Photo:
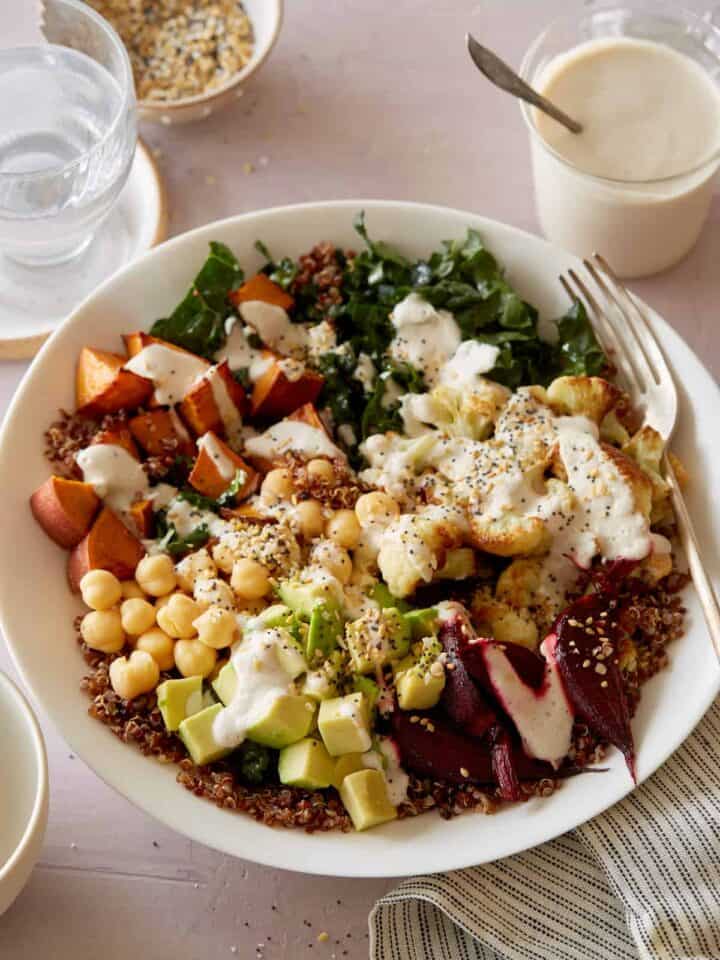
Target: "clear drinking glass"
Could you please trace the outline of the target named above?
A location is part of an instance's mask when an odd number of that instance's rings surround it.
[[[82,0],[48,0],[47,34],[53,43],[0,50],[0,250],[11,260],[26,267],[41,267],[68,262],[87,249],[99,225],[110,211],[129,175],[136,144],[136,104],[131,66],[123,44],[111,26]]]
[[[523,103],[521,109],[529,131],[536,206],[541,228],[547,237],[582,257],[597,251],[603,253],[623,277],[649,276],[676,263],[693,248],[709,211],[720,158],[720,149],[695,168],[669,177],[647,181],[612,180],[585,173],[559,154],[542,138],[535,124],[534,109]],[[584,42],[606,38],[627,37],[652,41],[669,46],[699,63],[720,91],[720,30],[713,24],[711,12],[703,16],[685,10],[676,3],[657,0],[608,1],[584,3],[582,8],[551,23],[527,51],[519,72],[529,83],[542,87],[539,80],[551,62]]]

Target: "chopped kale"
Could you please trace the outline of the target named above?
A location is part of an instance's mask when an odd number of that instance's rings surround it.
[[[244,486],[248,478],[247,472],[240,468],[237,469],[233,478],[229,485],[218,498],[216,502],[217,507],[224,507],[231,506],[235,501],[237,495]]]
[[[228,294],[243,281],[244,275],[233,253],[223,243],[211,242],[210,254],[186,296],[170,316],[156,321],[150,331],[152,335],[168,341],[201,356],[211,359],[226,341],[225,320],[229,312]]]
[[[173,524],[167,524],[166,518],[162,524],[165,531],[158,544],[158,549],[175,557],[197,550],[210,539],[210,532],[206,524],[201,524],[185,537],[181,537],[177,532]],[[157,530],[160,532],[160,523]],[[156,519],[161,515],[156,514]]]

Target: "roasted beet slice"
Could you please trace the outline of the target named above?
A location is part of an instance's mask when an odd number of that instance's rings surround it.
[[[615,601],[612,595],[614,589],[603,584],[602,592],[587,595],[574,602],[558,618],[551,633],[544,641],[545,655],[556,663],[568,696],[577,714],[598,736],[614,745],[623,753],[631,775],[635,780],[635,754],[630,719],[630,713],[620,669],[617,662],[617,630],[614,618]]]
[[[485,692],[493,695],[493,689],[488,676],[485,661],[481,647],[485,643],[498,647],[504,651],[513,667],[523,682],[534,689],[538,689],[543,684],[545,669],[545,661],[536,653],[518,644],[508,643],[499,643],[491,639],[472,637],[460,645],[459,655],[471,676],[478,682]]]
[[[517,780],[532,780],[552,776],[553,772],[549,765],[529,758],[509,739],[501,746],[506,756],[493,759],[494,748],[489,738],[479,739],[460,732],[437,710],[422,714],[396,710],[392,716],[393,733],[401,754],[403,768],[419,776],[461,784],[469,780],[483,784],[497,784],[496,768],[499,763],[511,766]],[[505,786],[509,790],[510,774],[506,775]]]
[[[498,785],[502,799],[510,801],[516,801],[522,799],[522,793],[515,760],[516,751],[507,730],[497,724],[490,732],[491,752],[493,774]]]
[[[463,614],[459,612],[441,623],[439,636],[447,656],[446,681],[441,700],[441,704],[449,718],[468,734],[481,738],[497,721],[497,715],[480,691],[468,671],[463,661],[461,651],[473,634],[472,628]]]

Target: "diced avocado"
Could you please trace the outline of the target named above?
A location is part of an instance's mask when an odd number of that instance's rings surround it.
[[[371,747],[370,720],[367,700],[362,692],[348,695],[321,702],[318,717],[318,727],[324,743],[331,756],[339,756],[347,753],[364,752]]]
[[[326,659],[337,646],[339,640],[343,633],[343,622],[339,611],[323,603],[314,607],[311,614],[307,639],[306,654],[308,663],[312,663],[317,650]]]
[[[347,624],[345,632],[345,643],[351,658],[353,670],[359,674],[373,673],[377,667],[401,658],[408,654],[411,635],[410,626],[406,623],[404,615],[396,607],[377,610],[369,610],[359,618]]]
[[[424,608],[409,611],[404,614],[405,620],[411,631],[411,636],[413,641],[419,640],[425,637],[437,635],[438,621],[438,612],[436,608]]]
[[[248,739],[275,749],[281,749],[307,736],[311,729],[314,721],[316,708],[315,702],[310,697],[292,694],[281,694],[270,703],[265,712],[246,732]]]
[[[356,772],[365,768],[363,761],[363,754],[359,753],[350,753],[337,758],[334,763],[334,775],[333,784],[338,790],[345,777],[352,773]]]
[[[237,685],[237,681],[236,672],[232,662],[228,662],[222,667],[217,676],[212,682],[212,686],[216,694],[222,703],[227,706],[231,702],[234,697]]]
[[[276,652],[277,661],[288,675],[290,679],[294,679],[307,671],[307,663],[301,646],[288,630],[281,628],[273,628],[277,637]]]
[[[318,739],[306,738],[280,750],[278,769],[280,782],[287,785],[300,787],[311,790],[327,788],[334,783],[335,765],[323,744]]]
[[[380,689],[376,681],[369,677],[365,676],[355,676],[353,683],[353,687],[354,691],[365,695],[368,703],[368,708],[371,715],[374,713],[380,694]]]
[[[303,617],[310,618],[315,607],[321,603],[330,608],[339,608],[338,599],[330,588],[335,582],[331,580],[327,581],[318,580],[309,582],[291,581],[284,581],[279,584],[278,592],[283,602],[293,611]]]
[[[342,660],[341,654],[337,650],[316,669],[308,671],[304,679],[301,692],[319,701],[333,698],[338,696],[337,684]]]
[[[378,582],[372,588],[369,593],[370,598],[376,602],[382,608],[396,608],[402,612],[409,611],[411,608],[409,604],[402,600],[394,597],[391,593],[387,585],[383,582]]]
[[[230,753],[229,749],[219,744],[216,740],[213,733],[213,724],[216,717],[224,708],[222,704],[218,703],[184,719],[179,725],[178,732],[196,766],[210,763],[223,757]]]
[[[290,608],[283,604],[273,604],[260,613],[257,617],[253,618],[252,625],[253,629],[261,628],[286,627],[292,615]]]
[[[356,830],[361,831],[397,818],[397,811],[390,801],[384,774],[377,769],[363,769],[347,775],[341,783],[339,790],[342,801],[352,820]]]
[[[202,694],[202,709],[213,705],[218,702],[218,698],[213,693],[212,689],[205,689]]]
[[[435,572],[435,578],[439,579],[462,580],[473,576],[476,571],[476,564],[475,553],[473,549],[469,547],[460,547],[448,551],[446,557],[444,565]]]
[[[158,705],[167,731],[177,731],[182,721],[203,709],[202,676],[192,676],[187,678],[166,680],[158,686],[156,691]]]
[[[445,685],[445,672],[438,658],[442,651],[441,643],[436,638],[427,638],[414,646],[414,654],[399,662],[395,667],[395,684],[399,707],[404,710],[418,710],[429,709],[437,704]]]

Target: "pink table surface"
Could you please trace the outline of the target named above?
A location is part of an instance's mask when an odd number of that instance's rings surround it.
[[[423,201],[466,208],[536,232],[525,132],[516,106],[476,75],[464,52],[464,34],[469,28],[515,64],[532,38],[553,15],[575,4],[564,2],[408,0],[331,3],[290,0],[279,45],[242,100],[230,110],[202,124],[174,129],[147,127],[141,132],[154,149],[168,186],[171,234],[232,214],[273,205],[322,199],[375,197]],[[4,959],[48,957],[52,960],[125,960],[129,956],[183,960],[299,957],[358,960],[367,955],[367,914],[373,902],[394,883],[311,878],[275,871],[222,856],[164,829],[111,791],[68,749],[39,711],[49,750],[52,795],[49,826],[41,861],[25,891],[0,922],[0,955]],[[717,377],[720,370],[717,307],[720,296],[720,202],[717,197],[698,248],[675,269],[634,287],[679,330]],[[4,411],[27,365],[0,363],[0,413]],[[13,674],[6,651],[0,645],[0,667]],[[331,935],[325,943],[315,939],[322,930]]]

